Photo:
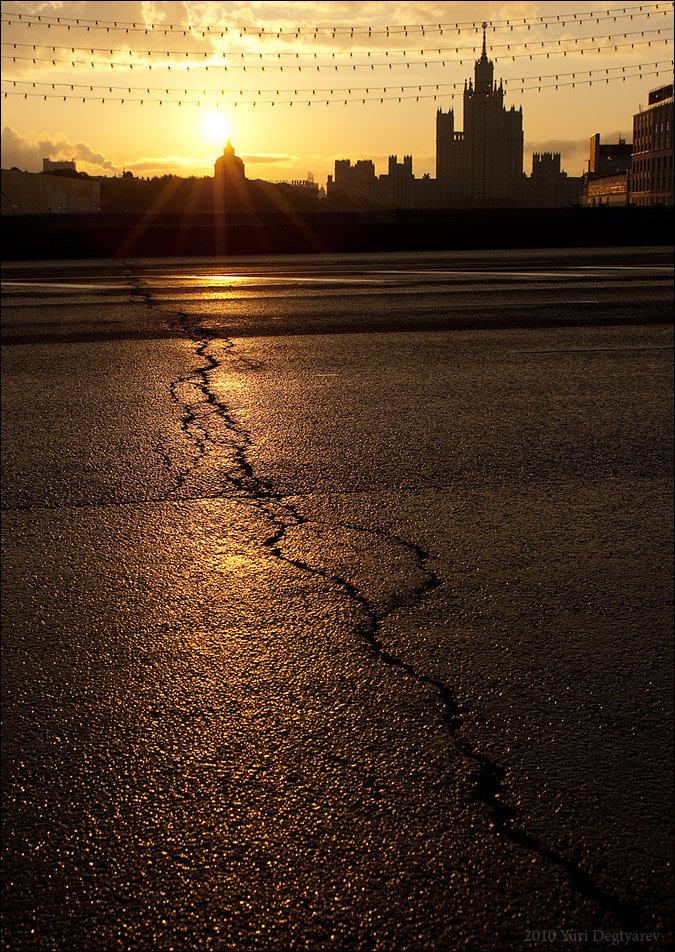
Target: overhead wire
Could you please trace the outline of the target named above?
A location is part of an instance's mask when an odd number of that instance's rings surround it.
[[[2,80],[14,88],[27,85],[33,89],[44,87],[53,90],[60,88],[73,92],[78,89],[89,91],[105,90],[110,93],[124,91],[129,94],[134,93],[163,93],[167,95],[174,93],[182,93],[186,97],[192,94],[205,96],[233,94],[236,90],[213,87],[198,89],[190,89],[183,87],[153,86],[116,86],[105,84],[74,83],[24,80]],[[569,77],[574,78],[601,76],[609,76],[611,72],[619,73],[618,79],[628,70],[636,68],[635,63],[628,66],[599,67],[593,70],[550,73],[517,78],[502,78],[504,86],[533,81],[556,80]],[[462,89],[462,82],[409,84],[399,87],[396,83],[381,87],[384,93],[398,87],[402,91],[415,88],[419,90],[432,89],[439,91],[443,89]],[[312,89],[312,95],[328,92],[333,95],[346,91],[358,94],[381,88],[371,85],[367,87],[343,86],[321,87],[317,86]],[[308,92],[305,88],[300,90],[287,87],[257,89],[253,87],[239,88],[239,95],[250,94],[274,94]],[[663,69],[669,65],[673,65],[673,60],[656,62],[648,65]]]
[[[214,51],[210,52],[175,50],[133,50],[126,48],[27,43],[4,41],[0,45],[14,49],[47,50],[63,53],[69,50],[71,54],[82,53],[106,53],[112,56],[117,53],[140,56],[178,57],[206,59],[220,55],[224,59],[256,60],[271,68],[270,57],[274,57],[278,60],[284,57],[290,56],[298,60],[302,57],[318,60],[319,55],[330,55],[332,60],[339,56],[352,58],[356,56],[372,57],[372,51],[341,51],[332,54],[300,53],[289,51],[279,51],[274,54]],[[553,42],[560,47],[563,42],[573,42],[575,46],[581,43],[608,41],[638,36],[661,35],[664,31],[658,28],[650,30],[639,30],[565,39],[516,43],[489,44],[486,50],[496,55],[502,50],[511,51],[520,47],[530,51],[538,47],[544,49]],[[433,55],[478,53],[481,48],[480,44],[474,44],[469,46],[429,47],[418,49],[396,49],[377,51],[375,55],[419,55],[428,57]]]
[[[15,63],[29,63],[33,65],[84,67],[94,69],[98,67],[139,70],[165,69],[169,71],[183,71],[220,69],[227,73],[232,70],[291,71],[331,71],[368,69],[372,71],[376,69],[413,68],[434,66],[463,65],[468,57],[463,56],[457,60],[449,57],[440,60],[428,58],[348,63],[316,62],[280,65],[263,61],[243,63],[229,59],[223,53],[224,62],[211,59],[206,62],[159,61],[152,63],[141,61],[131,62],[124,60],[86,60],[74,58],[63,59],[55,55],[48,58],[3,54],[1,59]],[[616,43],[617,35],[598,38],[586,38],[593,41],[593,45],[568,47],[556,46],[548,49],[534,48],[521,52],[513,52],[509,47],[505,56],[495,56],[494,63],[544,57],[549,59],[553,56],[583,55],[587,53],[615,52],[619,50],[644,46],[652,47],[661,44],[667,47],[674,37],[661,37],[661,30],[656,38]],[[611,45],[604,47],[595,44],[607,38]]]
[[[239,33],[240,37],[274,38],[347,39],[362,36],[370,38],[399,36],[408,37],[417,34],[424,36],[428,33],[442,33],[446,30],[480,29],[481,21],[455,21],[412,25],[398,24],[391,26],[332,26],[305,26],[266,28],[229,25],[219,26],[186,24],[146,23],[130,21],[78,18],[29,14],[22,12],[4,10],[1,18],[10,26],[16,23],[29,26],[65,27],[67,30],[81,28],[88,31],[95,30],[153,33],[182,33],[186,36],[228,36]],[[594,12],[558,14],[527,18],[504,18],[486,21],[491,29],[541,26],[545,27],[588,22],[599,22],[604,19],[632,18],[638,16],[650,17],[667,11],[672,5],[663,1],[609,8]]]
[[[40,69],[45,66],[63,69],[110,70],[163,71],[187,74],[199,71],[221,71],[225,74],[235,70],[245,73],[252,71],[306,74],[299,78],[287,104],[320,102],[322,94],[327,94],[326,103],[335,102],[347,91],[345,102],[360,98],[362,102],[391,99],[436,98],[444,90],[458,90],[459,83],[428,83],[401,84],[346,86],[320,86],[307,81],[312,73],[385,69],[389,71],[416,68],[464,66],[483,47],[472,38],[469,45],[442,46],[371,51],[346,49],[316,51],[279,49],[265,52],[239,51],[232,53],[220,50],[205,51],[178,49],[135,50],[111,46],[85,46],[21,42],[17,37],[17,42],[2,41],[2,45],[18,55],[2,54],[2,59],[18,65],[29,64]],[[494,32],[507,28],[511,34],[516,30],[535,27],[535,38],[486,45],[495,64],[523,60],[532,61],[536,58],[568,57],[617,52],[635,48],[668,46],[674,37],[662,28],[604,33],[598,36],[570,36],[556,37],[550,34],[543,40],[536,37],[536,29],[565,28],[569,24],[600,23],[611,18],[615,22],[628,18],[633,22],[641,17],[667,16],[673,3],[655,3],[612,8],[592,13],[552,14],[545,17],[497,20],[478,24],[474,21],[455,22],[457,35],[482,28],[484,39],[488,26]],[[271,96],[270,105],[285,103],[279,96],[291,95],[291,89],[286,87],[263,88],[262,84],[245,88],[242,81],[233,89],[226,89],[226,75],[219,84],[220,88],[188,88],[196,76],[185,77],[185,86],[124,85],[76,83],[2,79],[4,87],[11,81],[12,87],[4,90],[4,99],[11,95],[46,99],[79,99],[81,94],[73,95],[76,89],[85,91],[81,101],[160,103],[197,104],[214,98],[227,99],[230,105],[265,104],[264,97]],[[116,21],[90,20],[9,13],[5,9],[2,13],[3,24],[31,28],[36,25],[50,29],[54,26],[68,30],[73,26],[106,31],[115,35],[144,30],[145,35],[175,32],[173,26],[149,24],[139,28],[138,21]],[[581,80],[577,78],[578,71],[563,73],[559,71],[530,77],[508,78],[502,81],[505,93],[577,85]],[[669,64],[661,61],[645,64],[605,67],[583,72],[590,84],[659,74]],[[435,30],[442,36],[452,25],[440,23],[434,26],[368,28],[368,36],[393,37],[408,36],[416,31],[422,36]],[[227,34],[228,29],[196,31],[188,24],[183,36],[203,37],[213,41]],[[289,33],[279,29],[278,35],[262,28],[247,32],[245,27],[240,31],[241,37],[288,38]],[[364,30],[344,27],[330,29],[330,39],[364,36]],[[325,28],[314,27],[313,38],[326,38]],[[297,28],[289,32],[304,40],[308,34]],[[108,56],[128,55],[129,59],[102,59],[97,54]],[[55,54],[44,59],[40,54],[45,51]],[[25,50],[39,55],[19,55]],[[17,85],[31,88],[22,93]],[[48,92],[38,92],[38,87],[46,88]],[[91,95],[103,90],[104,96]],[[399,91],[393,96],[389,95],[392,89]],[[163,98],[152,99],[156,93]],[[123,94],[115,100],[117,91]],[[92,58],[80,59],[81,54]],[[65,90],[64,96],[57,88]],[[179,99],[166,98],[176,95]]]
[[[23,99],[38,98],[44,101],[57,99],[64,102],[71,101],[110,103],[137,103],[141,105],[183,105],[202,106],[227,105],[236,107],[250,105],[254,107],[258,105],[303,105],[339,103],[343,101],[345,105],[352,103],[403,101],[430,99],[437,101],[439,95],[455,99],[455,93],[441,93],[440,84],[436,87],[437,92],[425,93],[425,89],[431,88],[433,84],[418,87],[416,94],[411,86],[400,87],[398,92],[392,92],[390,87],[383,87],[383,95],[379,94],[374,87],[348,88],[346,98],[344,86],[330,93],[340,92],[340,96],[300,99],[296,98],[298,91],[293,91],[296,95],[291,99],[225,99],[225,91],[221,90],[223,101],[208,98],[208,91],[204,91],[206,95],[205,101],[190,99],[191,90],[182,99],[158,99],[123,96],[71,95],[58,93],[26,92],[16,89],[3,91],[3,98],[13,95],[20,95]],[[512,85],[519,80],[511,80],[510,91],[515,93],[535,90],[583,87],[630,79],[641,79],[645,76],[658,76],[666,66],[673,67],[673,60],[668,63],[654,63],[654,69],[647,69],[641,64],[627,68],[636,72],[625,72],[623,67],[621,74],[587,79],[586,75],[573,73],[533,77],[521,80],[521,85]],[[121,87],[109,87],[109,93],[119,92]],[[133,88],[131,93],[140,93],[141,89]],[[281,92],[289,94],[290,90],[278,90],[277,95]],[[313,92],[327,92],[324,88]],[[573,78],[560,79],[561,75]],[[247,95],[255,90],[246,90]],[[267,95],[273,90],[264,90]],[[245,90],[240,90],[240,96],[244,94]],[[172,88],[171,93],[180,91]],[[306,96],[309,91],[302,91]],[[161,90],[153,89],[153,93]],[[231,95],[236,91],[228,91]],[[258,91],[259,97],[263,91]]]

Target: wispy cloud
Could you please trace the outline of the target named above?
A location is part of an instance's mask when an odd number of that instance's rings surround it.
[[[241,157],[245,163],[270,165],[277,164],[291,164],[300,161],[299,157],[285,153],[270,154],[254,153],[242,153]]]
[[[152,176],[173,175],[213,175],[213,160],[183,156],[169,156],[142,156],[136,159],[125,162],[124,169],[140,175]]]

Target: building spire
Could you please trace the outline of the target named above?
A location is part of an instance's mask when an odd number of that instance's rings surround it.
[[[492,61],[487,58],[486,38],[487,22],[481,24],[483,31],[483,36],[482,55],[475,63],[475,76],[474,87],[475,91],[481,94],[488,94],[493,92],[494,67]]]

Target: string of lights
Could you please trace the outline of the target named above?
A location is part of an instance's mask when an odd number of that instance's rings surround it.
[[[107,96],[85,96],[56,93],[24,92],[17,90],[8,90],[3,93],[3,98],[16,94],[24,99],[38,98],[44,101],[52,100],[89,102],[147,105],[210,106],[239,106],[312,105],[348,104],[353,103],[418,101],[429,99],[437,100],[440,92],[426,93],[422,90],[410,92],[411,87],[400,87],[400,94],[384,89],[382,95],[369,89],[364,90],[348,89],[348,95],[344,98],[344,90],[338,90],[343,94],[336,98],[272,99],[262,101],[258,99],[226,99],[222,101],[179,99],[156,99]],[[587,78],[582,74],[571,79],[543,82],[534,82],[530,85],[523,84],[510,91],[523,93],[527,91],[549,89],[556,90],[567,87],[578,88],[600,84],[605,85],[618,80],[641,79],[646,76],[658,76],[665,66],[673,67],[673,61],[667,64],[654,64],[655,69],[647,69],[641,65],[628,68],[636,71],[602,78]],[[454,99],[456,94],[443,93],[444,97]]]
[[[205,63],[179,63],[175,61],[151,63],[114,60],[91,60],[32,57],[3,54],[2,59],[17,63],[30,63],[34,65],[85,67],[93,69],[100,67],[145,70],[161,69],[183,71],[219,69],[225,72],[232,70],[288,71],[331,71],[368,69],[372,71],[381,68],[389,69],[418,67],[464,65],[464,59],[432,61],[426,60],[408,60],[379,62],[345,63],[324,63],[281,66],[274,64],[209,61]],[[493,59],[496,63],[521,59],[533,60],[536,56],[549,59],[553,56],[583,55],[587,53],[603,53],[644,46],[650,48],[660,45],[668,46],[673,37],[658,37],[654,39],[622,43],[615,43],[611,46],[575,46],[571,48],[557,48],[515,53]],[[617,39],[611,36],[610,41]]]
[[[110,94],[114,92],[136,93],[150,95],[155,93],[172,94],[212,96],[231,94],[236,91],[214,88],[204,88],[200,90],[192,90],[182,87],[155,87],[119,86],[41,82],[3,80],[3,83],[10,83],[13,89],[26,86],[36,90],[41,87],[54,91],[60,88],[71,91],[84,90],[91,92],[103,90]],[[557,81],[566,79],[577,80],[602,77],[619,78],[635,65],[616,66],[585,71],[570,71],[563,73],[551,73],[503,80],[504,86],[534,82],[541,83],[547,80]],[[373,92],[392,93],[394,88],[402,93],[414,89],[420,92],[429,89],[437,91],[462,89],[463,83],[431,83],[405,86],[361,87],[317,87],[311,90],[313,96],[317,94],[328,93],[332,96],[344,93],[359,95]],[[260,95],[308,94],[310,90],[285,88],[261,88],[239,88],[239,95]],[[661,70],[674,63],[670,60],[647,64]],[[617,73],[617,77],[611,77],[611,73]]]
[[[102,53],[112,56],[116,54],[128,54],[129,57],[136,56],[184,57],[191,60],[192,56],[201,60],[212,58],[216,53],[175,50],[141,50],[133,51],[127,48],[49,45],[48,44],[14,43],[5,41],[0,45],[17,50],[29,49],[33,51],[46,50],[53,52],[87,53],[91,55]],[[569,38],[566,42],[581,43],[591,43],[638,36],[662,35],[663,29],[655,28],[651,30],[638,30],[621,33],[613,33],[575,38]],[[486,47],[488,51],[495,54],[501,51],[510,51],[521,48],[529,51],[538,47],[544,49],[553,42],[560,47],[564,40],[515,43],[492,44]],[[419,56],[477,53],[481,48],[480,44],[467,46],[421,48]],[[258,60],[270,65],[269,54],[238,53],[233,55],[221,51],[222,59]],[[316,61],[321,54],[302,54],[289,51],[281,51],[273,54],[277,60],[290,56],[298,60],[303,56],[307,56]],[[345,56],[351,59],[355,56],[372,57],[371,51],[343,51],[331,54],[331,60],[338,56]],[[408,49],[383,50],[384,56],[397,55],[416,55],[418,51]]]
[[[235,33],[242,37],[270,38],[351,39],[358,36],[379,37],[425,35],[429,33],[443,34],[446,30],[479,29],[482,23],[475,21],[464,21],[430,24],[383,26],[379,27],[349,26],[318,27],[314,26],[278,28],[223,26],[180,24],[143,23],[132,21],[75,18],[28,14],[15,11],[2,11],[2,19],[7,26],[19,25],[75,28],[95,30],[153,33],[182,33],[186,36],[228,36]],[[537,17],[488,20],[487,26],[492,29],[545,27],[590,22],[599,23],[603,19],[642,16],[647,18],[660,13],[666,15],[673,5],[669,2],[654,2],[637,5],[611,8],[589,13],[553,14]]]

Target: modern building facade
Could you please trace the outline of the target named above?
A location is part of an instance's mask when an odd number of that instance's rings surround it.
[[[99,212],[101,205],[101,186],[99,181],[83,177],[71,177],[41,173],[30,173],[14,168],[1,171],[2,213],[7,214],[82,213]]]
[[[51,160],[48,158],[43,158],[43,172],[64,171],[76,171],[76,164],[75,160]]]
[[[630,200],[633,205],[673,205],[673,125],[674,111],[673,82],[649,91],[648,107],[633,116],[633,145]]]
[[[581,204],[590,206],[599,205],[627,205],[630,201],[630,171],[606,173],[593,177],[587,173],[582,177]]]
[[[591,137],[588,165],[588,173],[595,176],[630,171],[632,162],[633,147],[631,143],[626,143],[625,138],[619,138],[618,143],[603,143],[598,132]]]
[[[504,90],[502,81],[498,86],[494,79],[494,66],[486,52],[486,25],[484,22],[482,56],[475,62],[474,79],[465,83],[463,99],[463,113],[464,131],[456,130],[454,110],[438,110],[436,129],[436,172],[438,196],[440,204],[473,206],[477,207],[518,205],[526,203],[524,192],[522,107],[506,109],[504,105]]]
[[[627,205],[630,200],[630,186],[633,146],[622,138],[616,143],[602,143],[600,135],[596,133],[591,137],[587,172],[582,176],[581,191],[581,205]]]

